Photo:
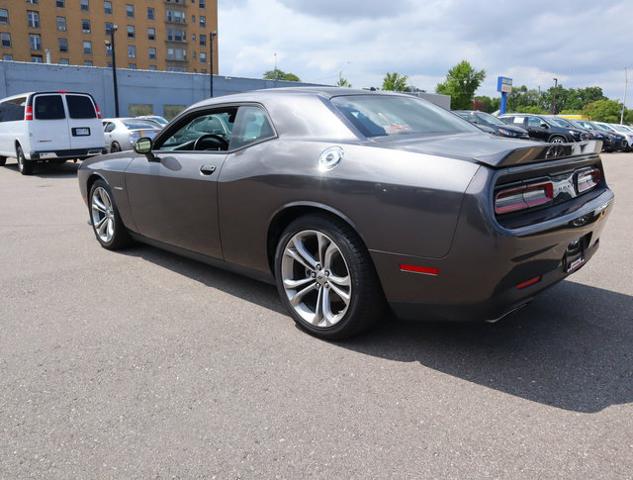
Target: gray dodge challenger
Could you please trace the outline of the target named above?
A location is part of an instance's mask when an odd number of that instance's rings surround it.
[[[153,139],[139,138],[134,150],[92,158],[82,163],[78,178],[98,243],[113,251],[139,241],[276,284],[281,298],[294,320],[312,335],[327,339],[341,339],[364,331],[382,317],[388,307],[402,318],[495,321],[528,304],[536,295],[582,267],[596,251],[615,196],[605,182],[598,140],[567,144],[550,144],[492,137],[453,114],[414,96],[338,88],[286,88],[244,93],[205,100],[185,110]]]

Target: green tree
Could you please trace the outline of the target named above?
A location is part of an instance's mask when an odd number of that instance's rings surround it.
[[[583,113],[595,121],[601,121],[609,123],[619,123],[622,105],[616,101],[607,99],[605,100],[599,100],[592,102],[585,106]]]
[[[526,85],[522,85],[513,88],[512,92],[508,95],[508,112],[518,112],[520,113],[525,111],[526,108],[536,108],[545,111],[542,96],[538,90],[534,89],[529,89]],[[526,113],[538,113],[536,112],[524,112]]]
[[[341,75],[340,75],[338,80],[337,82],[337,86],[342,87],[351,88],[352,86],[350,82],[345,78]]]
[[[397,92],[407,91],[408,85],[407,87],[408,76],[398,73],[394,72],[392,73],[387,73],[383,80],[383,84],[382,89],[389,91],[399,91]]]
[[[296,75],[290,72],[285,72],[277,68],[276,69],[265,72],[262,79],[269,80],[280,80],[300,82],[300,78]]]
[[[471,108],[474,95],[476,91],[484,80],[486,75],[484,70],[476,71],[468,61],[464,60],[449,70],[445,81],[436,85],[436,92],[442,94],[451,96],[451,109],[467,109]]]
[[[493,98],[486,96],[476,96],[473,100],[472,105],[472,109],[481,111],[489,113],[492,113],[499,109],[500,105],[500,98]]]

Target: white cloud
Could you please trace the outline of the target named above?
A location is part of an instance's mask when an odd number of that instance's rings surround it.
[[[280,68],[294,72],[304,80],[320,83],[334,83],[340,70],[356,86],[379,86],[385,71],[397,71],[408,75],[414,85],[432,92],[451,66],[465,58],[478,68],[484,68],[489,76],[479,92],[493,96],[498,75],[511,75],[516,84],[548,88],[554,76],[567,87],[601,85],[609,97],[621,98],[623,88],[623,67],[628,63],[633,66],[630,20],[633,16],[633,0],[536,0],[521,3],[511,0],[491,0],[476,2],[464,0],[392,0],[388,2],[371,0],[220,0],[219,21],[221,74],[260,77],[264,71],[273,67],[276,52]],[[629,103],[633,106],[633,94]]]

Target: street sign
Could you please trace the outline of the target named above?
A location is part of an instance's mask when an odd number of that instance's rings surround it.
[[[512,79],[508,77],[504,77],[500,76],[498,78],[497,87],[497,91],[503,93],[511,93],[512,91]]]

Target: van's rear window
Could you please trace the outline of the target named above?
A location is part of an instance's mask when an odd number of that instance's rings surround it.
[[[66,95],[66,97],[70,118],[77,119],[88,119],[97,118],[94,106],[92,100],[88,96],[82,95]]]
[[[62,99],[60,95],[39,95],[35,97],[35,119],[44,120],[50,120],[65,119],[65,114]]]

